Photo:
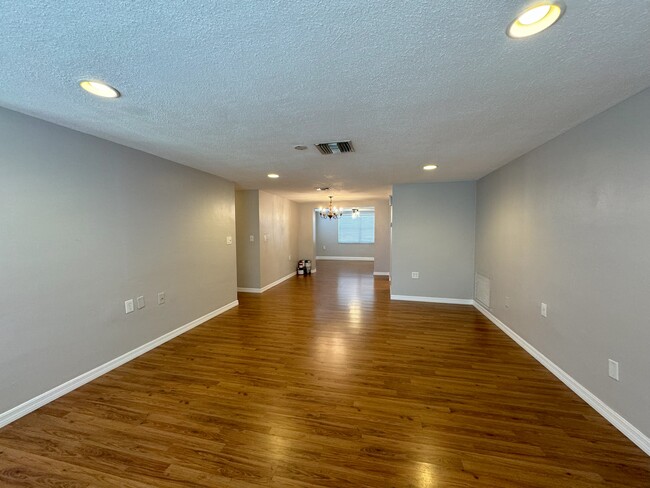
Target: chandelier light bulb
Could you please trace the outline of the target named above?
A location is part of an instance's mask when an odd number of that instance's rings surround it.
[[[336,206],[334,206],[332,201],[333,197],[329,196],[330,201],[328,207],[325,208],[321,207],[319,209],[319,214],[321,218],[326,219],[335,219],[340,218],[343,212],[339,210]]]

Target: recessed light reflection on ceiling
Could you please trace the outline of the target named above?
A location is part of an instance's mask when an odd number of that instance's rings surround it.
[[[81,88],[90,93],[96,96],[104,98],[119,98],[120,94],[118,90],[107,84],[103,82],[99,81],[86,80],[82,80],[79,84]]]
[[[512,38],[522,38],[534,35],[552,26],[561,16],[564,9],[560,4],[554,3],[543,3],[531,7],[523,11],[510,25],[507,30],[507,35]]]
[[[437,165],[433,164],[430,164],[423,166],[422,170],[429,171],[437,169]]]
[[[274,173],[270,173],[266,176],[268,176],[268,178],[275,179],[279,178],[279,175]]]

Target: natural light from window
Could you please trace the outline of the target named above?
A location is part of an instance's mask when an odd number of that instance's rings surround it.
[[[375,215],[374,208],[360,208],[357,212],[353,212],[353,209],[344,209],[343,214],[338,220],[338,243],[343,244],[373,244],[375,241]]]

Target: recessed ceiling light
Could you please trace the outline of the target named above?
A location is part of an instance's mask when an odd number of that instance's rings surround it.
[[[318,187],[314,189],[317,191],[325,191],[330,190],[330,187]]]
[[[99,81],[83,80],[79,83],[81,88],[90,93],[96,96],[107,98],[119,98],[120,96],[119,91],[107,84]]]
[[[437,165],[433,164],[429,164],[422,167],[423,170],[429,171],[437,169]]]
[[[544,3],[536,5],[525,10],[511,23],[507,30],[507,35],[512,38],[522,38],[534,35],[552,26],[561,16],[564,9],[559,3]]]
[[[308,146],[302,145],[297,145],[293,147],[295,148],[293,149],[301,151],[309,149],[308,148]]]
[[[279,178],[279,175],[274,173],[267,174],[268,178],[275,179]]]

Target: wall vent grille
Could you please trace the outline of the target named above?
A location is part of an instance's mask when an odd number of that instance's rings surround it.
[[[323,143],[315,144],[321,154],[325,155],[345,153],[354,152],[354,148],[350,140],[347,141]]]
[[[475,300],[486,307],[490,309],[490,290],[491,284],[490,279],[480,274],[476,273],[475,278]]]

